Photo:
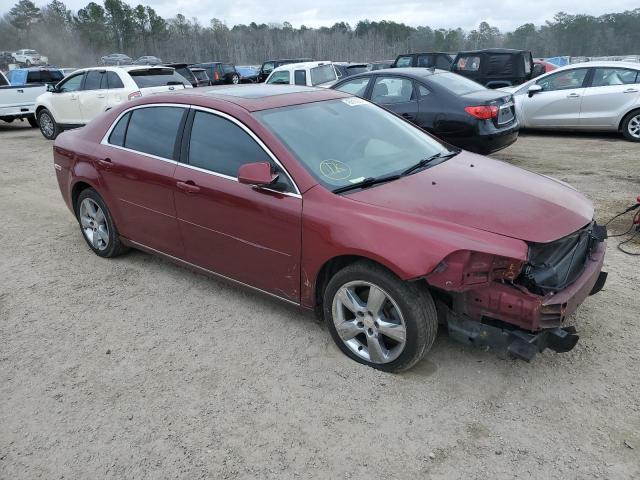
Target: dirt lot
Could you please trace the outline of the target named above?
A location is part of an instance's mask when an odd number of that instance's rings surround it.
[[[90,252],[58,191],[51,160],[51,143],[30,127],[0,125],[0,477],[8,479],[63,478],[368,478],[559,478],[640,478],[640,297],[640,258],[622,255],[610,239],[606,266],[611,275],[603,292],[587,300],[574,317],[582,339],[570,354],[543,353],[529,364],[459,345],[441,332],[430,355],[412,371],[399,375],[385,374],[349,361],[333,344],[325,327],[308,314],[271,299],[187,270],[147,254],[133,252],[115,260],[102,260]],[[570,182],[596,202],[598,219],[606,219],[640,194],[640,146],[613,136],[529,134],[495,157]]]

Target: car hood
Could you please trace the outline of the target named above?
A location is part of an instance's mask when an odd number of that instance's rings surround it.
[[[593,216],[593,204],[577,191],[563,182],[513,166],[504,162],[463,151],[449,160],[415,174],[393,181],[346,195],[349,199],[413,215],[449,222],[530,242],[545,243],[559,239],[583,227],[591,221]]]

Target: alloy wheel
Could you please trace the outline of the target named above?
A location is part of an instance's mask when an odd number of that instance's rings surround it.
[[[640,114],[633,117],[629,120],[627,128],[629,133],[632,137],[640,139]]]
[[[85,198],[80,205],[80,221],[83,232],[90,244],[96,249],[101,251],[106,249],[109,243],[109,230],[104,212],[96,202],[90,198]]]
[[[372,283],[364,281],[353,281],[345,284],[335,294],[332,305],[333,321],[340,338],[353,353],[366,361],[376,364],[388,363],[398,358],[404,349],[406,342],[406,326],[402,313],[394,300],[386,291]]]
[[[39,118],[39,122],[40,128],[44,135],[48,138],[54,135],[54,128],[53,121],[49,114],[43,111]]]

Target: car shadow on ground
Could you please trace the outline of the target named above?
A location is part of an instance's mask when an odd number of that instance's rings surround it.
[[[585,139],[586,140],[595,140],[612,142],[617,141],[628,142],[620,132],[596,132],[574,131],[543,130],[533,129],[526,129],[524,130],[520,130],[519,135],[521,136],[545,138],[543,137],[565,138],[575,140]]]

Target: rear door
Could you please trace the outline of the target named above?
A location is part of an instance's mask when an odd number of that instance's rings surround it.
[[[275,160],[248,130],[225,115],[193,108],[191,118],[187,124],[182,157],[185,163],[178,164],[175,174],[175,206],[185,248],[185,254],[188,261],[212,271],[293,301],[299,302],[302,198],[289,178]],[[269,162],[279,175],[282,191],[266,190],[239,183],[237,179],[238,168],[243,164],[259,161]]]
[[[527,127],[538,127],[542,128],[555,127],[577,127],[580,123],[580,110],[585,90],[584,86],[586,82],[589,70],[588,68],[577,68],[561,71],[541,78],[534,83],[541,86],[543,90],[529,97],[527,93],[523,93],[522,108]]]
[[[128,99],[128,93],[121,78],[117,72],[113,71],[106,71],[102,81],[106,81],[107,95],[107,109],[117,105]]]
[[[418,101],[416,92],[414,90],[413,80],[403,77],[379,75],[374,80],[370,95],[371,101],[382,106],[411,121],[415,121],[418,113]]]
[[[106,110],[107,106],[107,88],[105,71],[97,70],[91,70],[87,72],[82,89],[78,93],[78,100],[82,117],[82,123],[88,123],[98,115]]]
[[[580,112],[580,126],[586,128],[594,128],[617,129],[621,117],[640,101],[640,71],[632,69],[607,67],[608,68],[594,68],[590,85],[585,89]]]
[[[52,93],[50,101],[53,111],[51,112],[57,123],[64,124],[72,124],[79,125],[83,123],[83,119],[80,107],[79,96],[85,75],[85,72],[76,74],[72,74],[56,86],[57,91]]]
[[[151,106],[132,109],[123,115],[115,124],[100,147],[97,160],[97,168],[101,176],[101,182],[116,216],[121,235],[145,246],[176,257],[182,257],[184,253],[175,213],[174,200],[175,183],[173,176],[176,167],[179,135],[182,131],[188,108],[179,106]]]

